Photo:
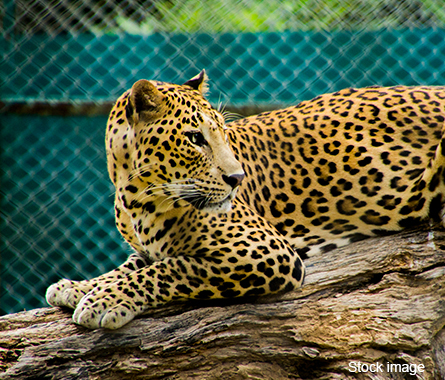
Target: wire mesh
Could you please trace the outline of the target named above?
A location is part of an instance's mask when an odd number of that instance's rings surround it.
[[[0,66],[2,77],[2,99],[6,101],[50,100],[55,101],[100,101],[114,99],[135,81],[143,77],[176,82],[184,81],[205,67],[219,93],[212,93],[212,101],[222,100],[234,105],[259,104],[288,104],[349,85],[437,83],[444,75],[441,63],[444,37],[445,11],[442,1],[434,0],[309,0],[305,1],[213,0],[104,1],[90,0],[4,0],[3,5],[2,41],[4,58]]]
[[[442,0],[270,0],[111,0],[4,0],[0,5],[0,98],[3,103],[66,102],[75,104],[111,102],[137,80],[143,78],[181,83],[205,68],[211,79],[210,101],[237,107],[259,105],[271,108],[296,103],[323,93],[351,86],[437,84],[445,84],[445,8]],[[44,305],[43,294],[48,285],[62,277],[78,279],[99,274],[120,263],[129,252],[114,226],[112,187],[107,177],[103,139],[106,117],[66,117],[1,114],[1,210],[2,218],[0,306],[2,314]]]
[[[106,122],[106,117],[43,117],[8,115],[2,117],[1,141],[3,146],[1,171],[2,183],[1,212],[2,216],[1,307],[3,313],[43,306],[45,290],[49,283],[57,281],[63,275],[82,280],[89,275],[96,276],[112,268],[114,263],[124,260],[128,251],[114,225],[113,204],[113,188],[106,174],[106,169],[103,128]]]

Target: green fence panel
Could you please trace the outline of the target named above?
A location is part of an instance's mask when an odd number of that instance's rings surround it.
[[[50,100],[55,101],[107,101],[115,99],[138,79],[145,78],[179,83],[185,81],[205,67],[212,81],[211,101],[227,103],[235,106],[275,104],[285,105],[349,86],[389,85],[400,84],[445,84],[445,29],[423,28],[419,29],[364,31],[312,32],[193,34],[156,34],[143,36],[123,34],[116,35],[70,34],[51,36],[42,34],[30,36],[19,44],[10,38],[3,37],[4,59],[0,64],[1,86],[1,100],[8,101]]]
[[[47,286],[64,276],[74,279],[83,279],[87,276],[98,276],[126,259],[129,249],[114,226],[114,189],[108,177],[104,143],[105,117],[60,117],[0,116],[2,149],[1,156],[1,197],[0,201],[1,219],[1,231],[0,312],[4,313],[45,306],[44,295]]]

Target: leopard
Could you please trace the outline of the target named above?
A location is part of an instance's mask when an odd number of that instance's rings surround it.
[[[408,86],[349,88],[317,97],[294,106],[234,120],[232,115],[213,107],[207,99],[208,79],[204,70],[183,84],[141,79],[119,97],[111,111],[106,128],[106,146],[108,173],[115,187],[115,218],[117,228],[132,250],[127,260],[117,268],[96,278],[79,281],[63,279],[47,288],[46,299],[49,305],[74,309],[72,321],[87,328],[119,329],[138,316],[175,302],[248,299],[294,291],[302,286],[306,271],[304,260],[370,237],[395,233],[429,219],[443,222],[445,197],[445,144],[444,140],[445,86]]]

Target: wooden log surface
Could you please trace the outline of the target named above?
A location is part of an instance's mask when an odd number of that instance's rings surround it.
[[[72,311],[55,308],[43,308],[0,317],[0,379],[278,379],[445,379],[445,231],[439,226],[428,225],[394,235],[369,239],[306,260],[307,276],[303,288],[279,297],[265,298],[250,302],[244,300],[226,304],[220,302],[171,305],[140,317],[117,331],[91,330],[75,325],[71,319]]]

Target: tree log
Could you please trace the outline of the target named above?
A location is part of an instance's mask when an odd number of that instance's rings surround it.
[[[55,308],[43,308],[0,317],[0,375],[0,379],[281,379],[445,379],[445,231],[436,225],[422,227],[390,236],[368,239],[306,260],[307,276],[302,289],[277,297],[249,301],[177,304],[156,310],[115,331],[89,330],[74,324],[71,319],[72,311]]]

